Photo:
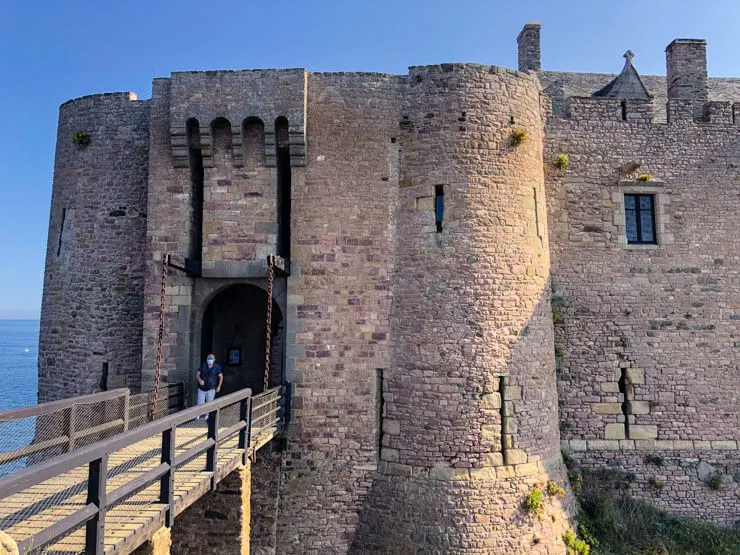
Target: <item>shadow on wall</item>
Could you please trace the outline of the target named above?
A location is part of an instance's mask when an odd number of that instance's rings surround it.
[[[479,464],[438,462],[424,466],[395,463],[396,451],[385,447],[369,492],[363,503],[353,549],[368,550],[407,549],[411,551],[481,547],[498,552],[544,553],[564,548],[562,535],[571,528],[570,519],[575,515],[576,503],[567,481],[567,472],[559,451],[559,442],[554,345],[549,283],[547,279],[538,299],[520,321],[497,327],[491,315],[479,314],[481,324],[471,325],[471,334],[479,346],[493,339],[503,345],[498,359],[509,372],[502,376],[492,369],[485,379],[479,372],[461,384],[457,392],[440,392],[438,398],[428,402],[462,406],[466,411],[458,414],[457,428],[470,424],[469,437],[474,437],[480,421],[479,450],[490,450]],[[381,444],[387,447],[391,435],[408,433],[402,426],[396,431],[386,424],[381,416]],[[443,382],[448,374],[443,360],[426,368],[439,374],[433,382]],[[444,427],[445,423],[423,418],[419,420],[429,429]],[[497,385],[494,392],[482,393],[481,380]],[[459,353],[446,353],[450,361],[463,356],[462,347]],[[539,496],[538,506],[527,508],[528,501]],[[466,449],[461,442],[452,448]],[[440,451],[450,446],[439,445]],[[403,368],[392,369],[403,373]]]

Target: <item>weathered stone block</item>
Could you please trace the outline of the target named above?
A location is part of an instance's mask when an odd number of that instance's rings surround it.
[[[540,470],[538,463],[528,463],[515,465],[516,472],[517,476],[530,476],[538,474]]]
[[[513,386],[509,385],[504,387],[503,392],[503,397],[505,401],[517,401],[522,399],[522,390],[521,386]]]
[[[381,448],[381,459],[386,461],[393,462],[399,462],[399,450],[386,447]]]
[[[481,408],[486,409],[493,410],[501,408],[501,395],[498,393],[492,393],[483,395],[481,401]]]
[[[586,440],[572,439],[569,442],[569,447],[574,451],[585,451],[587,448],[587,444]]]
[[[471,480],[486,481],[496,481],[496,469],[491,467],[485,467],[483,468],[472,469],[468,472]]]
[[[410,477],[412,474],[412,467],[408,465],[391,462],[389,462],[387,470],[389,474],[397,476],[401,476]]]
[[[622,410],[621,403],[595,403],[591,405],[591,406],[594,413],[599,414],[622,414]]]
[[[493,452],[485,454],[485,464],[488,466],[494,466],[492,467],[501,466],[504,464],[503,453],[499,452]]]
[[[601,382],[600,387],[600,391],[607,393],[619,393],[619,382],[608,381],[606,382]]]
[[[632,384],[644,384],[645,382],[644,369],[638,368],[627,368],[627,377]]]
[[[629,405],[628,412],[632,414],[650,414],[650,401],[629,401]]]
[[[527,454],[522,450],[514,449],[510,449],[505,451],[505,460],[507,465],[511,465],[522,464],[527,462]]]
[[[712,449],[728,449],[732,450],[737,449],[737,441],[727,440],[725,441],[712,441],[711,444]]]
[[[383,419],[382,424],[382,432],[391,435],[400,435],[400,422],[396,420]]]
[[[626,438],[625,433],[625,428],[623,424],[617,423],[610,423],[605,426],[605,439],[610,440],[621,440]]]
[[[657,426],[653,425],[630,425],[629,430],[630,439],[656,439],[658,435],[658,430]]]
[[[482,438],[488,440],[498,438],[501,436],[501,426],[485,424],[481,426],[481,432]]]
[[[516,476],[516,471],[514,466],[501,466],[496,468],[496,475],[499,480],[508,479],[512,478]]]

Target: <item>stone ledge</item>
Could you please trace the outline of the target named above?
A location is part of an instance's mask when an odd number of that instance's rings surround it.
[[[711,441],[697,440],[670,440],[648,439],[610,440],[588,440],[572,439],[570,440],[561,440],[561,448],[566,450],[575,451],[629,450],[674,450],[678,451],[721,450],[738,450],[738,441],[732,440],[715,440]]]
[[[445,481],[498,481],[521,477],[526,477],[549,473],[547,468],[552,469],[554,462],[561,464],[558,457],[545,461],[526,462],[519,464],[496,466],[485,466],[478,468],[458,468],[445,466],[423,467],[382,461],[378,466],[378,473],[396,476]]]

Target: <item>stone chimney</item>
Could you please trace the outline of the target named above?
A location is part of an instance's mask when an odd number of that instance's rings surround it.
[[[520,71],[529,70],[533,70],[537,71],[541,70],[541,59],[540,36],[541,24],[536,22],[529,22],[524,26],[517,39],[518,45],[518,68]]]
[[[703,112],[703,106],[708,101],[707,78],[706,41],[702,39],[675,39],[666,47],[667,81],[668,99],[680,99],[693,101],[693,112],[695,118],[700,119]]]

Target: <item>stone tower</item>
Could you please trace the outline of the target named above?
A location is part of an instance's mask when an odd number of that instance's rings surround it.
[[[41,319],[39,354],[39,402],[99,391],[108,387],[128,387],[138,389],[141,379],[141,352],[147,196],[147,165],[149,146],[149,101],[138,101],[133,93],[115,93],[88,96],[65,102],[60,109]],[[89,145],[73,143],[73,134],[83,130],[90,139]]]
[[[402,111],[400,149],[400,191],[393,298],[391,367],[384,379],[381,463],[360,533],[362,549],[400,549],[512,553],[519,549],[533,552],[530,523],[515,524],[514,515],[533,484],[563,477],[559,450],[557,398],[556,392],[542,152],[543,125],[540,88],[536,76],[488,66],[448,64],[412,69]],[[559,542],[565,514],[559,504],[540,532],[548,542]],[[526,134],[520,145],[513,138],[517,132]]]

